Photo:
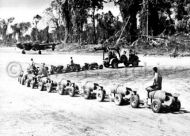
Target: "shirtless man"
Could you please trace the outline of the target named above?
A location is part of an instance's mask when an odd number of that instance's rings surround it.
[[[150,93],[155,91],[163,89],[162,88],[162,77],[160,73],[158,72],[158,68],[156,67],[153,68],[154,76],[153,81],[153,85],[150,86],[146,88],[147,94],[147,99],[150,98]]]

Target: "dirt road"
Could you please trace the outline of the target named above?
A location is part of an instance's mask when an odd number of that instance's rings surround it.
[[[141,67],[135,68],[121,68],[117,70],[107,69],[84,72],[63,74],[51,76],[56,80],[59,80],[63,78],[67,78],[76,81],[76,82],[89,80],[100,83],[106,87],[107,89],[112,82],[126,84],[130,87],[138,91],[142,99],[144,98],[146,94],[144,90],[145,87],[151,84],[151,70],[152,66],[158,66],[160,69],[164,77],[163,82],[163,89],[172,92],[179,92],[182,105],[181,111],[176,113],[168,113],[154,114],[151,110],[146,108],[132,109],[129,105],[117,106],[113,103],[107,101],[100,103],[95,100],[85,100],[80,96],[72,98],[68,96],[61,96],[56,93],[39,92],[18,84],[17,79],[8,76],[6,72],[6,66],[11,61],[18,61],[25,68],[31,57],[36,63],[44,62],[47,64],[68,64],[71,56],[73,57],[75,63],[83,64],[85,62],[96,62],[101,63],[102,55],[88,54],[84,55],[76,54],[75,55],[67,54],[43,52],[43,55],[38,55],[34,53],[23,55],[19,51],[12,48],[1,48],[0,51],[0,136],[68,136],[72,135],[81,136],[141,136],[147,135],[152,136],[173,136],[190,135],[190,77],[190,58],[179,58],[175,59],[167,57],[146,57],[140,56],[141,64],[140,62]]]

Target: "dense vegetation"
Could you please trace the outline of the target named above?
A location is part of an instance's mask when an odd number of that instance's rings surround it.
[[[9,20],[0,19],[0,37],[2,43],[17,42],[15,41],[24,42],[28,41],[37,42],[58,42],[67,43],[92,44],[102,43],[108,39],[116,40],[120,35],[123,29],[122,39],[127,43],[132,43],[140,37],[149,35],[150,36],[156,36],[160,35],[169,36],[173,35],[177,33],[190,33],[190,0],[52,0],[50,6],[44,10],[44,15],[37,15],[33,17],[33,22],[23,22],[19,23],[9,26],[14,21],[14,17],[7,19]],[[115,5],[118,6],[121,14],[121,19],[117,16],[115,17],[110,11],[106,13],[100,13],[96,11],[104,8],[104,3],[114,2]],[[38,23],[45,18],[49,24],[42,30],[38,29]],[[12,31],[8,33],[8,26],[11,27]],[[30,29],[30,33],[25,33]],[[54,29],[50,28],[53,24]]]

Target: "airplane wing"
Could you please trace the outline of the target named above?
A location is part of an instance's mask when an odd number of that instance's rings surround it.
[[[20,49],[24,49],[23,45],[21,43],[17,43],[16,46],[16,47]]]
[[[27,50],[31,50],[32,48],[33,47],[31,43],[18,43],[16,44],[17,48]]]
[[[54,50],[56,45],[58,44],[52,43],[43,43],[41,44],[37,43],[35,44],[34,44],[32,49],[35,50],[43,50],[50,49]]]
[[[31,50],[33,48],[32,43],[23,43],[24,49],[27,50]]]

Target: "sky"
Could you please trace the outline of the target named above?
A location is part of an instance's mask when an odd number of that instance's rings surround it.
[[[23,21],[31,21],[33,17],[37,14],[43,13],[42,12],[49,4],[51,0],[0,0],[0,18],[8,18],[14,16],[18,22]]]
[[[21,22],[24,21],[24,22],[28,21],[32,21],[33,17],[37,14],[42,14],[42,13],[49,5],[51,1],[52,0],[0,0],[0,18],[6,19],[10,17],[15,17],[15,21],[17,22]],[[104,10],[98,12],[106,12],[110,10],[112,11],[112,12],[115,16],[119,15],[119,11],[118,7],[114,6],[114,4],[113,3],[109,3],[104,5]]]

